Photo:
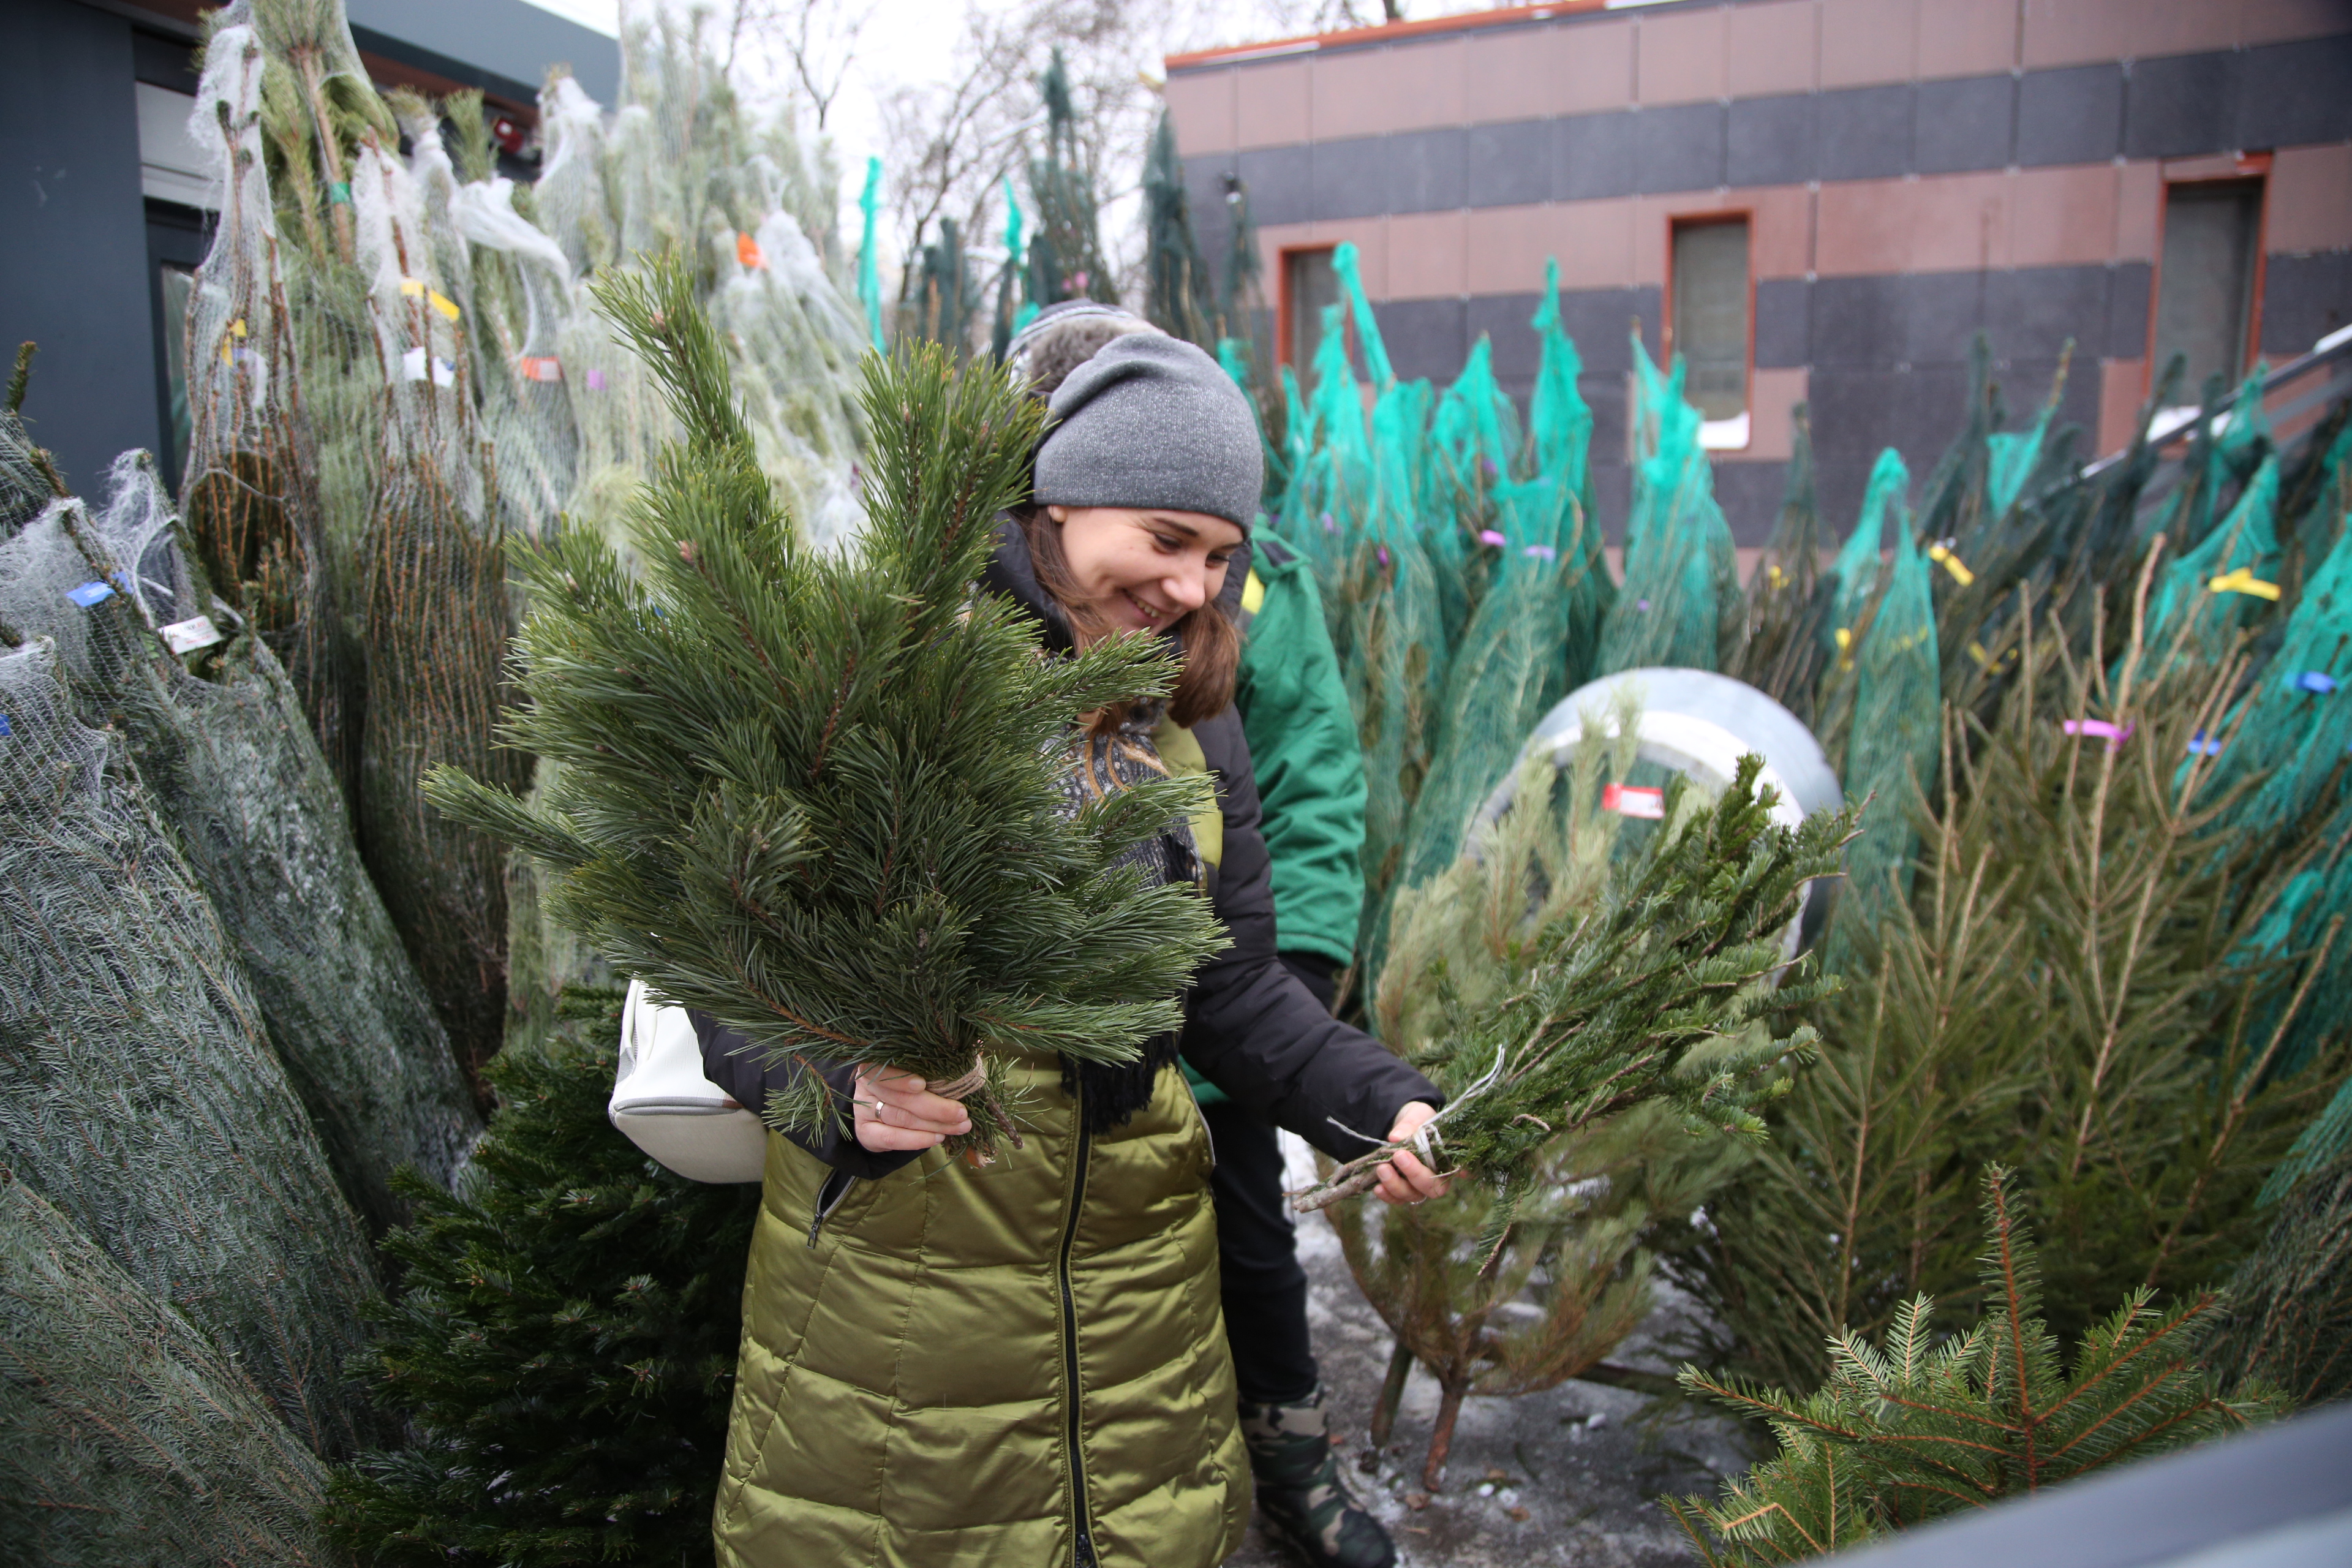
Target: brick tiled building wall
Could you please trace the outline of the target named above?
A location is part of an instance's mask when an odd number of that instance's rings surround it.
[[[1661,344],[1675,223],[1707,216],[1746,217],[1751,297],[1745,445],[1717,452],[1717,491],[1743,543],[1759,540],[1778,505],[1795,404],[1811,405],[1824,514],[1840,530],[1852,521],[1872,457],[1890,444],[1924,472],[1958,426],[1971,337],[1986,330],[2013,414],[2045,397],[2067,338],[2075,347],[2062,411],[2102,451],[2122,441],[2147,389],[2168,192],[2215,180],[2237,181],[2257,216],[2242,355],[2291,356],[2352,318],[2352,0],[1698,0],[1627,7],[1582,0],[1170,59],[1166,89],[1207,254],[1225,254],[1228,177],[1246,185],[1270,305],[1279,304],[1286,255],[1352,239],[1399,374],[1450,379],[1480,333],[1491,335],[1498,375],[1523,396],[1535,371],[1531,316],[1548,257],[1560,262],[1565,317],[1584,359],[1603,515],[1622,519],[1628,331]]]

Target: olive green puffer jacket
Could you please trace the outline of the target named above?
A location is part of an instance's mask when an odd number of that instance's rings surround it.
[[[745,1336],[715,1526],[722,1568],[945,1567],[1083,1568],[1093,1563],[1190,1568],[1219,1563],[1242,1544],[1249,1489],[1220,1318],[1209,1135],[1179,1073],[1163,1068],[1151,1105],[1116,1129],[1087,1129],[1061,1089],[1057,1059],[1024,1061],[1017,1075],[1033,1098],[1024,1148],[981,1170],[932,1151],[887,1179],[826,1184],[828,1168],[785,1140],[773,1137],[745,1296]],[[816,1224],[822,1193],[837,1205]]]

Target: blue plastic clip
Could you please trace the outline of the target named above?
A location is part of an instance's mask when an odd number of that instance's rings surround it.
[[[2329,674],[2316,670],[2302,672],[2295,677],[2293,683],[2299,689],[2317,695],[2332,694],[2337,688],[2338,682]]]
[[[2205,731],[2200,731],[2195,733],[2189,742],[2188,749],[2189,753],[2211,756],[2220,754],[2222,749],[2222,742],[2206,737]]]
[[[76,605],[86,609],[93,607],[113,595],[116,591],[110,584],[102,580],[91,580],[68,590],[66,596]]]
[[[13,727],[7,715],[0,713],[0,739],[13,735]]]

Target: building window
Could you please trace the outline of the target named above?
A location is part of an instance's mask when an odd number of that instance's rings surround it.
[[[1282,258],[1281,330],[1284,359],[1305,384],[1310,383],[1316,353],[1320,345],[1326,309],[1339,300],[1339,283],[1332,262],[1333,247],[1284,251]]]
[[[1672,228],[1670,348],[1683,357],[1686,367],[1685,397],[1701,412],[1701,446],[1710,449],[1740,449],[1748,446],[1750,328],[1749,225],[1745,216],[1677,222]]]
[[[208,248],[214,216],[199,209],[149,197],[145,204],[151,300],[154,331],[154,372],[162,448],[158,455],[166,484],[176,491],[182,479],[190,434],[184,333],[188,304],[196,270]]]
[[[2200,404],[2206,381],[2217,374],[2231,384],[2243,374],[2255,336],[2256,286],[2264,181],[2255,178],[2175,184],[2168,187],[2158,286],[2153,374],[2160,376],[2175,353],[2186,356],[2188,371],[2172,395],[2184,405]]]

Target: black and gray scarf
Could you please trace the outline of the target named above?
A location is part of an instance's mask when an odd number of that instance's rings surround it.
[[[1117,726],[1072,734],[1062,779],[1067,811],[1073,815],[1091,802],[1168,772],[1151,738],[1164,715],[1164,703],[1138,704]],[[1146,1041],[1137,1060],[1118,1066],[1063,1058],[1063,1089],[1079,1100],[1089,1126],[1121,1125],[1150,1101],[1160,1068],[1177,1060],[1180,1037],[1172,1031]],[[1042,626],[1044,646],[1050,656],[1075,652],[1075,639],[1059,606],[1037,582],[1025,538],[1017,522],[1008,520],[1000,524],[999,545],[981,586],[1009,596]],[[1150,881],[1202,883],[1202,867],[1189,823],[1181,817],[1158,835],[1127,851],[1121,862],[1139,868]]]

